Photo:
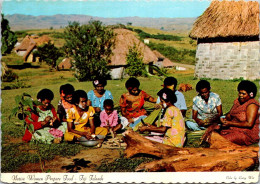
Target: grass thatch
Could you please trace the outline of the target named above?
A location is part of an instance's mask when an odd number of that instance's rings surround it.
[[[259,35],[259,3],[256,1],[251,1],[245,2],[247,1],[212,1],[210,5],[202,15],[198,18],[194,24],[189,36],[195,39],[199,38],[200,39],[222,37],[251,37]]]

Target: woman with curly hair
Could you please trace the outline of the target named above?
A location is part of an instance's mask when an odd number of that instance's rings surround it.
[[[259,141],[259,102],[255,98],[257,92],[257,88],[255,84],[250,81],[246,80],[240,82],[237,88],[238,93],[238,97],[235,101],[230,111],[225,118],[221,118],[222,125],[222,129],[220,132],[221,135],[232,142],[241,145],[248,145],[256,143]]]

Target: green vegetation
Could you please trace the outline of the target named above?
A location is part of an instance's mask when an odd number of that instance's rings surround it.
[[[134,44],[134,46],[129,48],[129,51],[126,57],[127,65],[128,65],[126,69],[126,73],[131,76],[145,76],[145,66],[143,62],[143,57],[142,53],[138,50],[138,48],[136,44]]]
[[[9,21],[6,19],[5,19],[3,14],[1,14],[1,51],[2,55],[4,55],[10,53],[14,47],[17,41],[17,38],[14,32],[10,30]]]
[[[138,33],[138,36],[142,39],[148,38],[152,38],[160,40],[176,41],[182,41],[182,38],[178,36],[163,34],[158,33],[155,35],[156,34],[151,34],[147,33],[140,29],[134,29],[134,31]]]
[[[40,59],[44,61],[50,66],[53,68],[55,68],[57,67],[57,63],[56,63],[59,57],[61,57],[63,55],[61,51],[56,47],[54,45],[50,40],[48,43],[37,47],[37,49],[34,53],[35,57],[39,57]]]
[[[170,59],[171,61],[181,63],[190,64],[194,65],[195,64],[195,60],[196,50],[191,50],[185,49],[177,50],[176,48],[169,46],[165,46],[167,45],[160,43],[161,44],[151,43],[153,42],[149,43],[149,47],[153,50],[157,50],[158,51],[166,57]]]
[[[75,61],[74,65],[76,69],[75,72],[75,77],[80,81],[93,80],[94,78],[102,76],[103,77],[107,76],[109,70],[106,64],[110,61],[110,57],[112,53],[112,49],[114,45],[114,35],[113,31],[102,25],[101,21],[90,21],[88,25],[81,25],[77,22],[73,22],[68,25],[65,29],[64,33],[64,37],[66,42],[63,48],[66,54],[74,59]]]
[[[59,96],[59,87],[66,83],[70,83],[77,89],[82,89],[86,91],[93,89],[92,81],[80,82],[73,77],[73,71],[63,71],[53,72],[49,70],[49,66],[45,63],[40,63],[24,64],[21,56],[12,53],[2,57],[2,62],[5,62],[8,66],[19,78],[19,80],[9,81],[2,81],[1,92],[2,103],[1,110],[2,115],[1,120],[2,139],[1,166],[2,172],[13,172],[17,171],[19,167],[27,163],[39,163],[39,157],[36,152],[36,145],[22,142],[21,140],[24,133],[24,127],[17,117],[12,117],[9,120],[9,116],[16,105],[15,96],[18,94],[28,93],[34,100],[39,91],[44,88],[48,88],[54,92],[54,97],[52,104],[57,107]],[[192,62],[192,57],[194,61],[195,50],[193,51],[194,46],[191,47],[190,39],[183,37],[183,41],[157,41],[152,38],[152,44],[149,44],[150,47],[157,50],[167,57],[174,61],[179,61],[183,63]],[[223,107],[223,112],[226,113],[229,111],[233,104],[234,99],[237,98],[237,85],[242,79],[225,80],[213,79],[206,79],[211,83],[212,91],[220,95]],[[75,155],[82,150],[87,148],[77,144],[70,144],[63,142],[64,143],[48,145],[39,144],[40,155],[43,160],[50,160],[57,156],[67,157]],[[97,169],[101,172],[133,172],[136,166],[143,162],[150,161],[156,158],[148,158],[143,156],[127,159],[122,156],[111,163],[103,162]],[[167,69],[167,75],[176,77],[179,85],[181,83],[192,84],[193,90],[183,93],[185,97],[188,109],[187,114],[187,118],[191,117],[192,99],[197,94],[194,88],[199,79],[194,78],[194,71],[190,70],[186,71],[176,71],[173,69]],[[163,79],[151,77],[138,77],[141,84],[140,88],[155,98],[157,93],[162,87]],[[109,80],[106,89],[112,92],[114,98],[115,108],[119,108],[119,100],[122,93],[126,92],[125,85],[126,79],[120,80]],[[55,45],[62,43],[62,35],[63,30],[51,30],[29,30],[15,33],[22,36],[27,34],[46,32],[52,32],[51,36],[56,34],[61,37],[54,41]],[[187,141],[185,147],[202,147],[206,145],[200,145],[200,140],[201,134],[193,134],[188,131]],[[147,102],[144,107],[150,110],[155,105]],[[70,35],[74,38],[84,37],[84,34],[80,34],[74,37],[74,33]],[[154,29],[148,34],[157,34]],[[82,41],[75,48],[81,48]],[[180,48],[176,45],[181,43],[184,45]],[[259,87],[259,80],[254,83]],[[259,92],[256,99],[260,97]],[[180,59],[175,60],[175,57]],[[78,28],[83,31],[84,29]],[[94,34],[90,34],[94,37]],[[134,51],[132,54],[136,54]],[[162,34],[161,30],[159,33]]]

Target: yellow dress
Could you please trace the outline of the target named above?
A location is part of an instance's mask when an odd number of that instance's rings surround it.
[[[90,132],[90,127],[86,127],[86,126],[90,119],[91,119],[95,118],[93,117],[95,112],[94,108],[91,106],[89,106],[88,111],[83,113],[82,116],[80,116],[76,108],[76,106],[73,106],[72,108],[68,110],[67,115],[67,122],[73,122],[75,127],[75,130],[82,132]],[[75,135],[77,138],[81,137],[81,135],[70,132],[69,133],[67,128],[65,135],[64,136],[64,140],[67,141],[72,141]],[[95,130],[95,134],[98,135],[102,135],[106,136],[107,134],[108,133],[106,128],[100,127],[96,127]]]

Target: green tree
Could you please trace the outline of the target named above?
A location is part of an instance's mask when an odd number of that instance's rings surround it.
[[[131,76],[140,76],[145,75],[145,66],[143,62],[143,57],[142,53],[141,53],[135,43],[132,47],[130,47],[126,58],[127,64],[126,73]]]
[[[6,19],[5,19],[3,14],[0,15],[2,16],[1,23],[1,36],[2,34],[1,40],[2,44],[1,47],[1,51],[2,55],[4,55],[10,53],[14,47],[17,41],[17,38],[14,32],[10,30],[9,21]]]
[[[61,57],[63,55],[61,51],[50,41],[48,43],[41,46],[38,46],[36,51],[34,52],[34,56],[37,57],[41,58],[39,59],[45,61],[47,64],[53,68],[56,68],[56,62],[60,56]]]
[[[102,25],[103,22],[90,20],[88,25],[81,25],[77,22],[70,22],[68,26],[64,29],[64,37],[65,41],[64,50],[66,54],[70,57],[72,57],[75,61],[74,65],[76,69],[75,72],[75,76],[79,81],[83,81],[92,80],[97,77],[104,77],[108,76],[109,68],[108,70],[107,64],[111,61],[112,49],[114,45],[115,41],[115,36],[112,30]]]

